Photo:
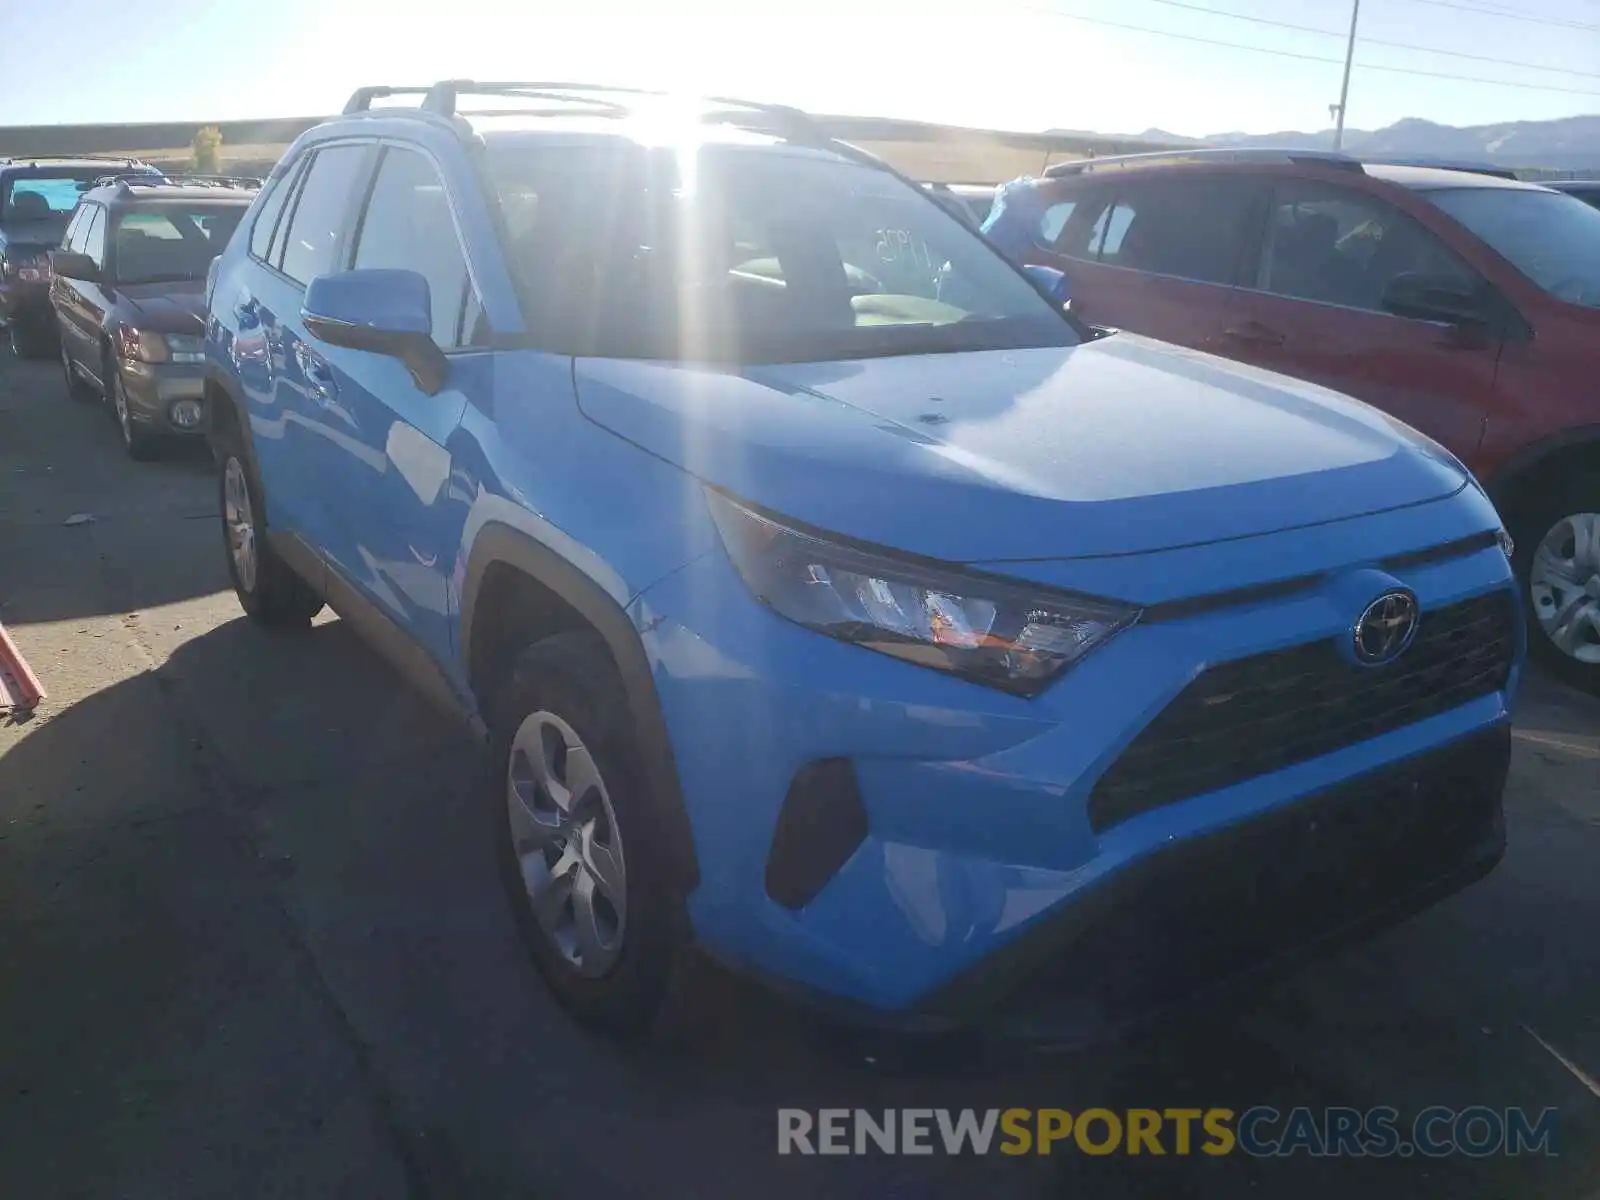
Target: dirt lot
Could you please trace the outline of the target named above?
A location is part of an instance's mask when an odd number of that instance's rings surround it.
[[[1600,705],[1534,677],[1525,686],[1509,800],[1510,856],[1489,879],[1374,942],[1325,961],[1226,1015],[1163,1028],[1133,1044],[1059,1057],[882,1056],[742,988],[716,993],[697,1043],[670,1051],[622,1051],[573,1031],[522,961],[494,881],[471,749],[332,617],[303,637],[273,638],[247,624],[226,592],[210,467],[198,452],[139,466],[122,459],[107,411],[68,400],[57,365],[0,361],[0,613],[51,691],[35,719],[0,731],[0,1196],[22,1198],[675,1196],[702,1197],[1165,1196],[1582,1198],[1600,1189]],[[1558,1157],[1347,1160],[1087,1157],[1069,1149],[1049,1157],[778,1159],[777,1107],[1153,1107],[1269,1104],[1558,1108]]]

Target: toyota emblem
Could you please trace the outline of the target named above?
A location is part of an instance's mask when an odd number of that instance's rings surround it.
[[[1353,635],[1353,648],[1356,661],[1367,666],[1380,666],[1394,661],[1408,648],[1417,630],[1419,612],[1416,598],[1408,591],[1391,591],[1379,597],[1367,606],[1354,626]]]

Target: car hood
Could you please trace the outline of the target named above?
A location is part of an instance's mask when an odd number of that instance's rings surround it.
[[[1423,503],[1461,490],[1468,478],[1449,456],[1374,409],[1325,389],[1133,335],[1119,335],[1075,347],[933,355],[718,370],[657,362],[581,359],[575,372],[580,406],[590,419],[718,487],[807,524],[946,561],[972,562],[1129,554],[1245,537]]]
[[[204,281],[184,281],[134,285],[121,288],[120,292],[130,318],[142,328],[164,333],[204,333]]]

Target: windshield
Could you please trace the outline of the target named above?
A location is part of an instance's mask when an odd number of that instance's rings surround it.
[[[721,146],[696,150],[647,150],[628,143],[530,147],[491,143],[491,172],[498,190],[513,264],[530,307],[530,327],[538,337],[602,356],[776,362],[1072,344],[1078,340],[1071,324],[969,228],[927,197],[886,172],[811,152]]]
[[[221,253],[246,210],[243,204],[213,205],[181,205],[169,202],[147,208],[126,210],[119,216],[114,237],[114,252],[111,264],[114,281],[125,284],[203,279],[212,259]]]
[[[1503,188],[1463,188],[1428,192],[1428,199],[1484,241],[1544,291],[1564,301],[1600,309],[1600,212],[1571,196],[1556,192]]]
[[[67,216],[76,205],[81,194],[98,178],[108,173],[108,167],[94,167],[25,172],[0,177],[0,221],[45,220]]]

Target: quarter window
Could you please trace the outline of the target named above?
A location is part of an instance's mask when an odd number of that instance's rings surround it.
[[[1352,191],[1318,184],[1298,184],[1275,187],[1260,263],[1257,288],[1273,294],[1379,312],[1387,289],[1398,275],[1421,274],[1471,290],[1483,285],[1480,277],[1420,224],[1385,202]]]
[[[340,239],[356,180],[370,147],[363,145],[341,145],[318,151],[306,172],[289,224],[282,251],[282,272],[301,285],[335,268]]]
[[[262,200],[252,228],[249,251],[256,259],[268,259],[270,246],[286,199],[291,190],[289,173],[269,180],[267,193]]]
[[[84,235],[84,252],[97,267],[103,268],[105,264],[105,230],[104,210],[98,206],[94,206],[91,218]]]
[[[432,308],[433,338],[444,349],[473,343],[474,328],[461,329],[471,285],[445,187],[431,163],[422,154],[391,146],[384,153],[360,227],[353,264],[357,268],[405,269],[420,273],[428,282]]]
[[[81,252],[81,237],[86,219],[89,213],[89,208],[85,206],[79,206],[73,214],[63,235],[60,248],[67,251],[76,252]]]
[[[1047,246],[1054,245],[1061,235],[1076,205],[1076,200],[1057,203],[1047,208],[1040,222],[1040,243]]]

